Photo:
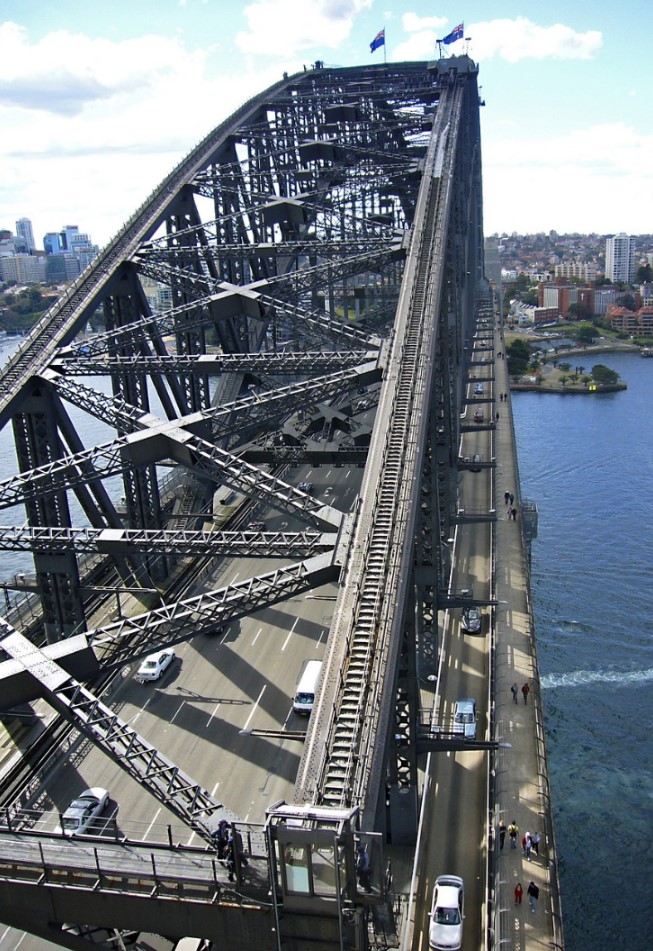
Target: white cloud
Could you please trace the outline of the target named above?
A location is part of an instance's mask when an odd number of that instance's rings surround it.
[[[409,12],[402,15],[402,26],[405,31],[411,33],[426,30],[430,31],[439,30],[447,23],[447,17],[421,17],[414,13]]]
[[[373,0],[303,0],[299,12],[296,0],[257,0],[244,8],[243,14],[248,23],[248,30],[237,34],[235,43],[244,53],[258,55],[291,56],[304,50],[316,47],[334,49],[350,36],[355,16],[372,7]]]
[[[653,172],[649,159],[653,145],[653,136],[641,134],[624,123],[616,122],[577,130],[566,136],[544,136],[526,141],[515,131],[514,138],[485,139],[483,148],[485,229],[488,234],[495,231],[522,232],[557,230],[561,232],[578,230],[582,219],[582,230],[606,233],[620,229],[619,223],[627,216],[629,223],[625,228],[631,233],[648,233],[653,210],[647,196],[653,194]]]
[[[25,28],[15,23],[0,23],[0,104],[70,116],[80,113],[86,105],[111,98],[126,92],[146,92],[168,76],[181,79],[190,72],[193,76],[204,67],[205,52],[187,52],[177,40],[153,35],[116,42],[63,31],[51,33],[32,43]]]
[[[556,24],[549,26],[541,26],[523,17],[512,19],[499,19],[475,23],[468,26],[466,31],[472,38],[471,53],[477,61],[484,61],[495,56],[509,62],[514,63],[527,58],[538,59],[590,59],[596,55],[602,44],[602,34],[598,31],[588,31],[580,33],[562,24]]]

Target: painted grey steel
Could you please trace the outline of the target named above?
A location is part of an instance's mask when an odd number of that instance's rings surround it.
[[[129,660],[339,576],[341,590],[329,639],[325,688],[311,722],[296,788],[296,801],[359,807],[367,828],[374,828],[384,793],[400,652],[407,636],[406,613],[414,598],[413,553],[423,472],[430,453],[450,473],[457,471],[458,414],[467,372],[464,341],[472,322],[475,290],[482,277],[482,210],[476,67],[467,57],[458,57],[456,75],[420,62],[344,70],[318,68],[283,80],[246,104],[210,135],[166,178],[90,268],[36,326],[1,376],[0,425],[13,420],[21,472],[0,485],[0,508],[26,504],[29,524],[23,532],[2,531],[7,545],[33,545],[49,645],[26,648],[26,639],[4,624],[8,659],[0,664],[0,676],[12,701],[41,695],[202,835],[207,835],[205,816],[220,806],[121,722],[80,680],[118,668]],[[86,539],[133,561],[133,573],[149,591],[160,568],[146,553],[148,538],[165,551],[205,551],[206,540],[166,528],[160,472],[171,467],[190,474],[210,491],[222,485],[303,521],[327,551],[215,591],[180,600],[63,640],[77,626],[81,600],[69,603],[64,595],[75,586],[83,535],[61,501],[75,494],[89,523]],[[331,426],[343,400],[355,403],[357,390],[382,379],[360,498],[351,517],[294,486],[283,470],[257,468],[245,455],[265,435],[298,438],[298,460],[323,436],[335,457],[355,439],[356,431],[338,444]],[[102,445],[86,449],[66,409],[66,403],[110,424],[117,435]],[[456,518],[453,479],[449,477],[437,487],[438,549]],[[147,301],[142,280],[148,276],[170,289],[172,306],[159,312]],[[116,474],[124,479],[127,527],[104,485]],[[78,382],[83,373],[110,376],[112,396]],[[101,306],[105,330],[88,339],[77,336]],[[225,551],[247,546],[249,539],[222,539]],[[210,201],[214,217],[201,220],[199,198]],[[167,352],[167,336],[175,339],[176,357]],[[433,579],[441,588],[442,555]],[[254,377],[255,392],[245,393],[246,379]],[[210,353],[209,330],[219,342]],[[309,427],[323,418],[323,433]],[[101,875],[93,889],[105,893]]]

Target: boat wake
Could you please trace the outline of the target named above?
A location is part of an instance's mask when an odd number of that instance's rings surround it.
[[[646,683],[653,680],[653,669],[645,669],[630,671],[604,670],[593,671],[580,670],[557,674],[545,675],[540,682],[543,689],[553,689],[563,687],[575,687],[599,683],[612,683],[621,685]]]

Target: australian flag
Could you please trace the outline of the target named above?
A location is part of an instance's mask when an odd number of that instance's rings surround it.
[[[385,28],[379,31],[370,44],[370,52],[374,52],[376,49],[385,44]]]
[[[453,29],[448,35],[443,38],[441,42],[448,45],[458,40],[463,38],[464,34],[464,25],[465,24],[461,23]]]

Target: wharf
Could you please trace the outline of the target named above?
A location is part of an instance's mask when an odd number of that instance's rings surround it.
[[[523,531],[521,491],[504,341],[499,326],[495,333],[495,393],[508,393],[506,400],[495,403],[498,414],[495,435],[495,455],[498,462],[494,504],[497,513],[495,585],[496,593],[495,726],[499,747],[496,758],[494,831],[495,909],[495,930],[493,946],[527,951],[543,948],[564,949],[558,869],[549,786],[543,710],[530,586],[530,550]],[[502,850],[498,828],[500,820],[508,827],[514,820],[519,828],[516,847],[512,849],[508,833]],[[532,850],[528,860],[521,847],[521,838],[527,832],[540,834],[539,855]],[[536,912],[530,911],[527,890],[531,881],[540,889]],[[509,521],[504,492],[514,493],[517,518]],[[522,905],[515,904],[515,885],[523,885]],[[527,683],[530,689],[525,703],[521,688]],[[517,683],[517,704],[513,699],[511,687]]]

